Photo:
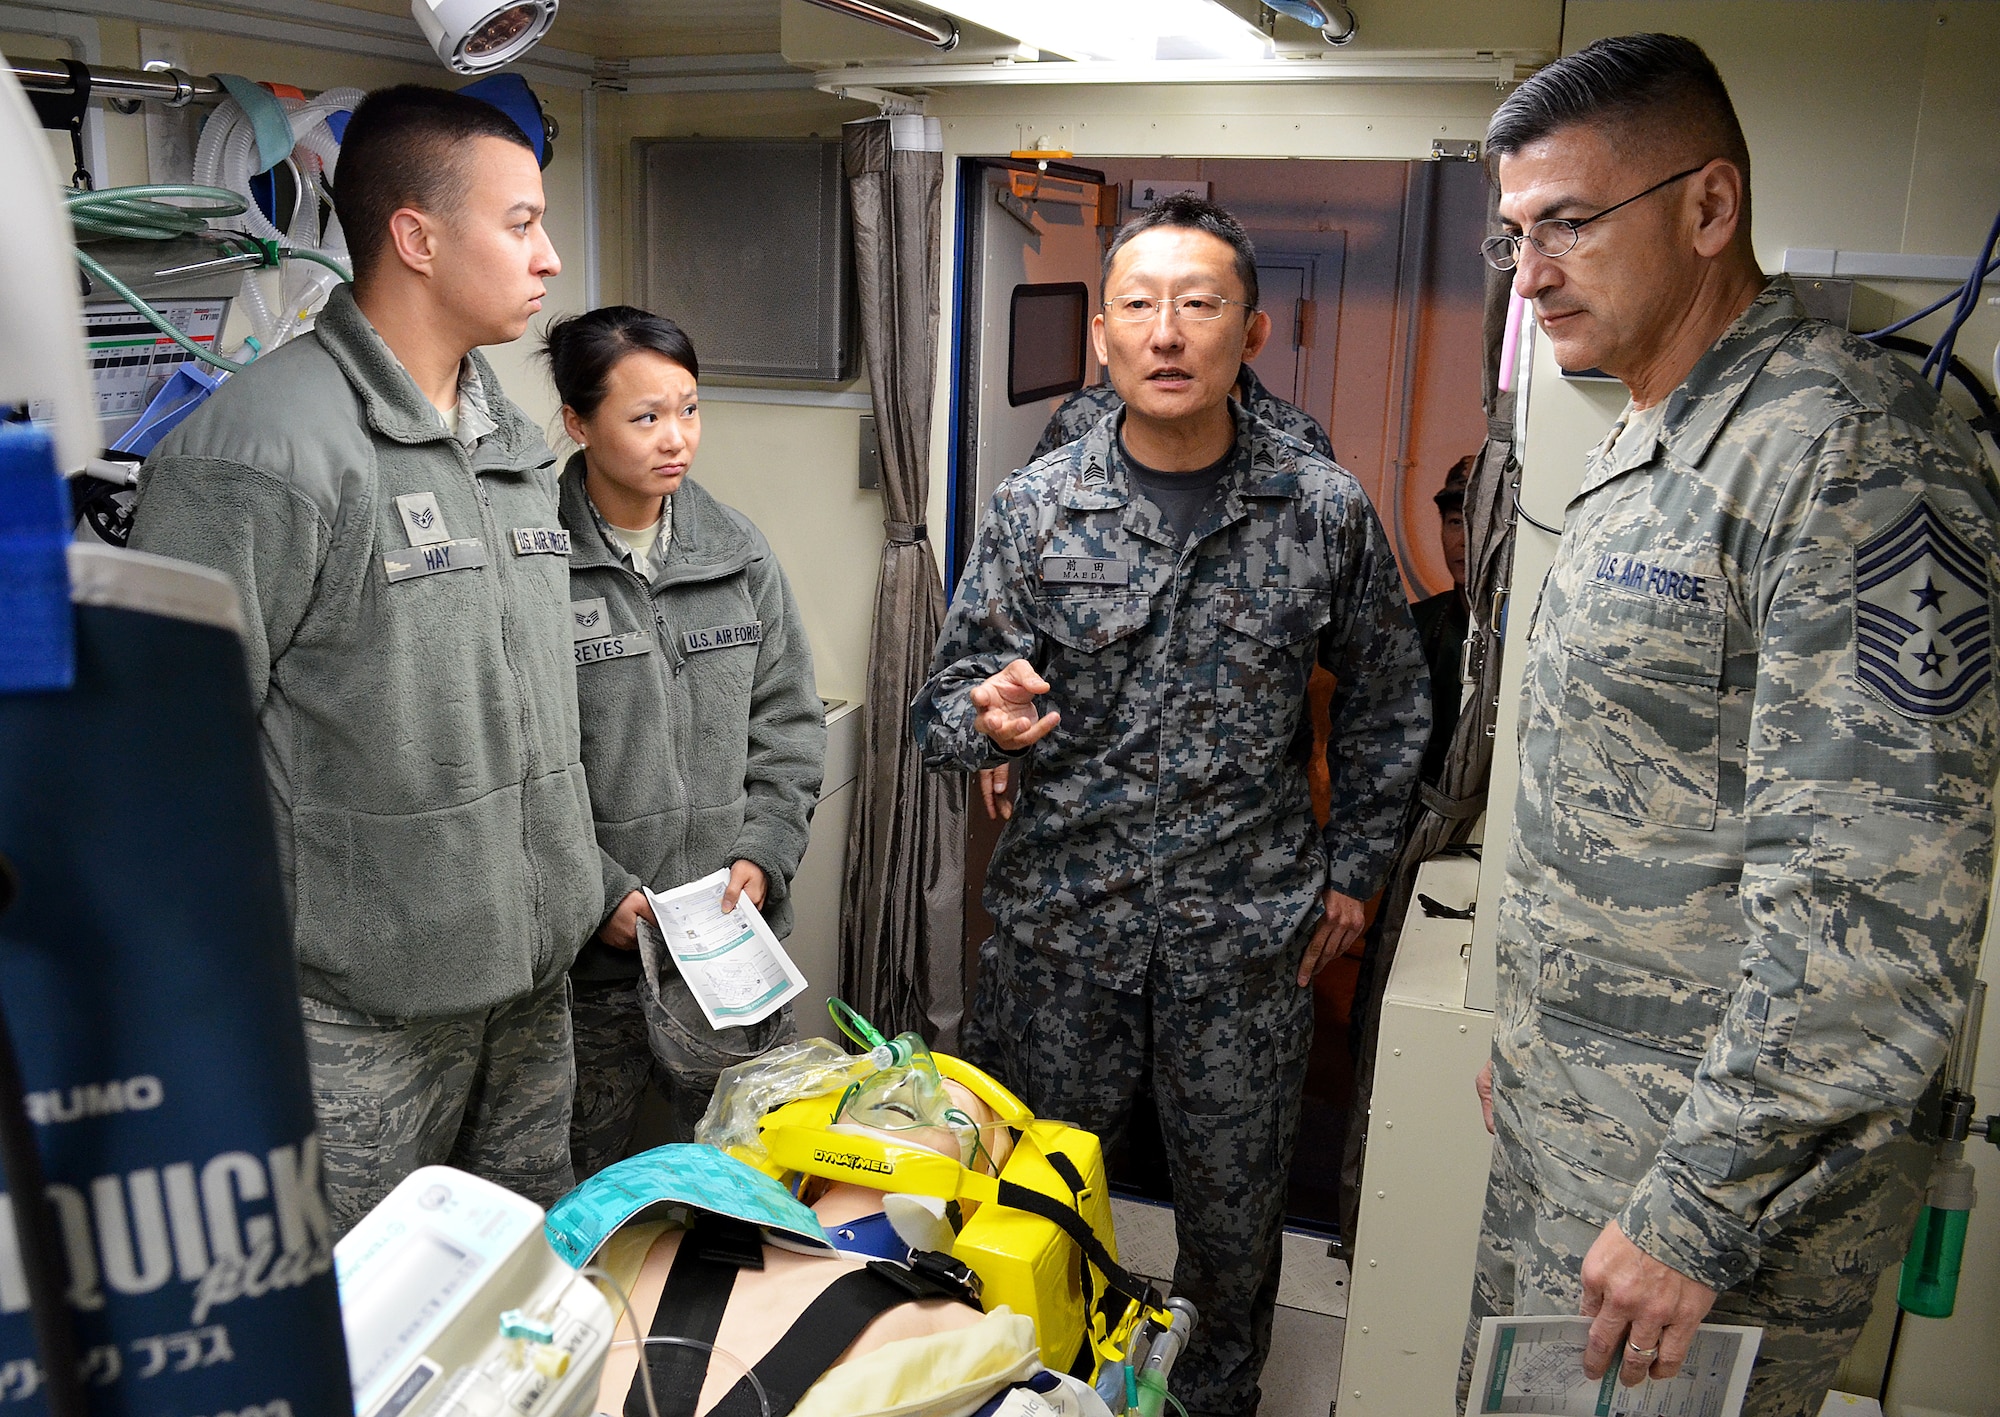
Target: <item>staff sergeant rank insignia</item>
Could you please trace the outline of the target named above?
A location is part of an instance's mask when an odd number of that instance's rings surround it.
[[[1040,561],[1041,579],[1046,584],[1086,584],[1123,586],[1129,583],[1131,563],[1120,560],[1044,555]]]
[[[1992,680],[1991,610],[1988,575],[1978,555],[1923,498],[1918,498],[1894,524],[1856,547],[1854,557],[1857,678],[1878,697],[1907,717],[1944,719],[1966,709]]]

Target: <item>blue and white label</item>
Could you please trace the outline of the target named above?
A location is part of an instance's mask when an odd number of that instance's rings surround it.
[[[623,634],[578,642],[573,646],[576,666],[580,667],[620,659],[638,657],[651,652],[652,640],[642,633],[630,632]]]
[[[760,644],[763,637],[763,627],[760,620],[732,626],[720,626],[686,632],[683,636],[684,650],[689,654],[724,648]]]
[[[1602,556],[1593,572],[1593,579],[1597,582],[1656,598],[1706,606],[1712,602],[1708,579],[1674,566],[1649,562],[1644,555],[1632,553],[1609,553]]]
[[[565,528],[513,528],[510,534],[516,554],[520,556],[543,554],[569,556],[571,552],[571,533]]]
[[[1132,563],[1115,559],[1044,555],[1040,562],[1041,580],[1046,584],[1080,584],[1126,586],[1129,582]]]
[[[1978,553],[1921,497],[1892,526],[1857,546],[1854,555],[1857,676],[1872,692],[1906,716],[1942,719],[1963,712],[1992,681],[1992,617],[1988,571]]]
[[[407,551],[384,554],[383,561],[388,580],[393,583],[447,572],[484,567],[487,563],[487,554],[483,542],[476,538],[466,538],[410,547]]]

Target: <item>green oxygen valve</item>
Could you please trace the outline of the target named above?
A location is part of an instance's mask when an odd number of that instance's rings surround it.
[[[1972,1089],[1986,984],[1975,980],[1962,1023],[1946,1065],[1940,1129],[1941,1139],[1926,1200],[1904,1262],[1898,1290],[1898,1304],[1906,1312],[1939,1319],[1953,1315],[1969,1218],[1976,1200],[1975,1173],[1964,1157],[1966,1138],[1977,1129],[1972,1118],[1977,1104]]]

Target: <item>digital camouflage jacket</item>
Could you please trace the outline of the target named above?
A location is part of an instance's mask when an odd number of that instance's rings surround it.
[[[1118,446],[1115,418],[1012,477],[996,491],[941,636],[932,676],[912,704],[913,731],[928,766],[976,770],[1005,758],[974,726],[969,690],[1015,658],[1027,658],[1053,686],[1045,705],[1062,713],[1061,726],[1027,751],[1026,779],[988,871],[985,901],[1005,934],[1059,960],[1078,978],[1137,993],[1156,951],[1175,994],[1190,997],[1240,972],[1295,956],[1328,888],[1362,899],[1377,890],[1390,864],[1429,733],[1428,691],[1423,659],[1394,559],[1372,507],[1352,476],[1232,404],[1238,434],[1234,461],[1193,535],[1179,545],[1162,533]],[[1315,661],[1338,676],[1328,753],[1334,810],[1323,836],[1314,822],[1305,773],[1313,738],[1305,691]]]

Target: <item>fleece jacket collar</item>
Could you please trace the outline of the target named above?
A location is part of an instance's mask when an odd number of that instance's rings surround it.
[[[690,478],[685,478],[674,495],[670,545],[656,561],[660,568],[649,583],[654,592],[675,585],[725,578],[763,558],[763,550],[726,509]],[[609,542],[585,488],[585,461],[581,451],[571,456],[562,473],[559,495],[562,523],[572,531],[571,570],[602,568],[631,570],[620,550]]]
[[[336,285],[314,326],[318,340],[358,394],[370,427],[382,438],[411,446],[452,440],[440,417],[355,302],[350,285]],[[474,472],[506,471],[546,465],[552,460],[540,431],[506,399],[498,396],[499,381],[485,358],[475,349],[468,356],[496,427],[468,453]]]

